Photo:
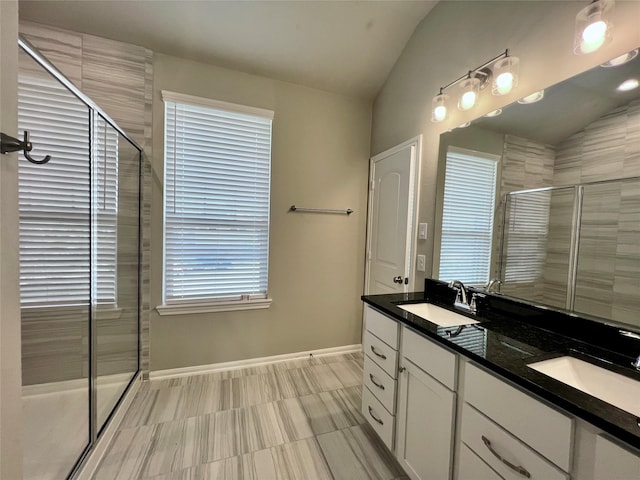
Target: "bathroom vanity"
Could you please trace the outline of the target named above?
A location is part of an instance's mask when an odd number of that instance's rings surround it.
[[[640,397],[633,391],[640,383],[640,372],[630,365],[640,352],[640,340],[615,328],[567,313],[550,310],[495,295],[477,294],[477,313],[456,309],[444,283],[427,279],[424,292],[417,293],[364,296],[365,308],[363,414],[412,479],[523,479],[640,480]]]

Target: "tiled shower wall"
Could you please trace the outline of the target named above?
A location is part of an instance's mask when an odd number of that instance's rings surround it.
[[[578,275],[575,310],[613,319],[640,327],[640,318],[637,313],[640,308],[640,244],[640,180],[633,180],[585,187],[578,265]],[[640,176],[640,99],[613,111],[589,125],[585,130],[574,135],[558,145],[553,183],[557,185],[594,182],[606,180],[627,179]]]
[[[499,194],[498,198],[502,200],[507,193],[522,190],[550,186],[554,175],[554,169],[555,149],[551,146],[538,143],[528,139],[511,135],[505,135],[500,172]],[[533,284],[529,283],[509,284],[504,285],[501,291],[505,294],[538,302],[544,302],[544,280],[540,279]],[[504,205],[502,201],[496,207],[495,225],[500,228],[494,228],[493,251],[493,273],[492,278],[499,278],[499,262],[502,230],[501,226],[504,213]]]
[[[144,48],[92,36],[24,22],[20,24],[20,33],[81,90],[109,115],[135,141],[143,148],[142,179],[142,197],[141,266],[140,270],[141,294],[140,314],[141,330],[140,368],[144,376],[148,378],[149,362],[148,332],[149,328],[149,276],[151,173],[152,81],[152,52]],[[69,321],[69,316],[63,313],[59,318],[28,316],[23,315],[23,381],[24,385],[75,379],[82,375],[82,364],[87,362],[81,355],[86,349],[79,320],[86,321],[86,315],[76,316],[76,321]],[[113,373],[117,373],[119,359],[112,357]],[[118,351],[117,346],[112,351]]]
[[[578,265],[575,310],[620,321],[631,325],[640,326],[637,312],[640,307],[640,221],[640,181],[631,179],[640,176],[640,99],[603,116],[584,129],[554,147],[507,135],[505,139],[500,188],[502,198],[505,193],[518,190],[548,186],[560,186],[613,180],[617,182],[585,187]],[[553,197],[551,203],[551,217],[562,220],[551,223],[548,232],[544,277],[534,285],[526,284],[503,287],[503,293],[551,305],[564,307],[570,246],[567,219],[571,219],[572,200],[568,194]],[[494,243],[499,250],[501,228],[495,228],[497,234]],[[503,208],[501,204],[496,219],[496,224],[501,225]],[[494,267],[497,274],[497,262]]]

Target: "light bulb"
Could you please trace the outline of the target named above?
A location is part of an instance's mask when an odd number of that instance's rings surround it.
[[[479,93],[480,81],[477,77],[472,77],[470,73],[468,78],[462,81],[460,85],[461,89],[461,94],[459,98],[458,105],[458,109],[464,111],[468,110],[474,107],[477,101],[478,95]]]
[[[506,94],[510,92],[513,86],[513,74],[510,72],[506,72],[497,76],[495,81],[496,85],[496,89],[499,94],[502,95]]]
[[[634,78],[625,81],[617,87],[617,90],[620,91],[624,92],[633,90],[639,87],[640,85],[640,81]]]
[[[494,117],[498,116],[502,113],[502,109],[499,108],[499,109],[494,110],[484,115],[486,117]]]
[[[518,75],[519,59],[516,57],[506,57],[494,63],[493,70],[494,78],[492,86],[492,95],[504,95],[509,93],[517,86],[518,80]]]
[[[431,121],[436,123],[441,122],[446,118],[447,114],[447,108],[446,103],[449,97],[442,93],[442,88],[440,93],[433,98],[432,103],[432,112]]]
[[[445,106],[444,105],[440,105],[435,108],[433,114],[435,121],[439,122],[445,119],[446,117],[447,110]]]
[[[600,48],[604,43],[606,39],[607,27],[606,22],[600,20],[588,25],[582,32],[582,38],[581,49],[583,53],[590,53]]]
[[[613,5],[613,0],[595,0],[580,11],[576,16],[576,20],[574,40],[574,53],[579,54],[587,54],[596,51],[611,39],[611,25],[608,20],[608,13],[611,9]]]
[[[640,49],[635,49],[631,51],[619,56],[612,59],[600,65],[602,67],[608,68],[609,67],[616,67],[627,63],[637,57]]]
[[[543,99],[544,97],[544,90],[540,90],[522,98],[518,100],[518,103],[523,104],[530,104],[535,103]]]
[[[471,91],[470,92],[466,92],[461,96],[460,103],[460,108],[463,110],[467,110],[471,108],[475,105],[476,99],[477,96],[475,92]]]

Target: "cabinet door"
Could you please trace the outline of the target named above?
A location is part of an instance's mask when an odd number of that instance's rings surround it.
[[[637,455],[617,445],[601,436],[596,438],[595,453],[594,480],[640,480],[640,456]]]
[[[396,441],[397,448],[396,452],[398,460],[412,480],[451,479],[452,445],[454,424],[455,394],[435,380],[405,357],[402,357],[402,364],[404,371],[400,374],[398,399]]]

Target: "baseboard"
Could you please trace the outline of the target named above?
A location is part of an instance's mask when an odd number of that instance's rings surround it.
[[[73,478],[76,480],[88,480],[92,479],[98,466],[119,428],[122,421],[142,383],[142,374],[138,373],[136,377],[122,399],[106,427],[98,439],[92,450]]]
[[[64,392],[70,392],[76,390],[87,390],[89,387],[89,378],[81,378],[56,382],[28,385],[22,386],[22,394],[23,398],[27,398],[40,395],[57,394]],[[121,374],[114,374],[98,377],[97,382],[98,386],[106,386],[112,384],[117,384],[128,383],[133,373],[123,373]]]
[[[362,351],[362,344],[350,345],[300,352],[263,357],[211,364],[187,367],[154,371],[150,371],[150,379],[153,380],[173,378],[194,375],[212,373],[225,370],[230,370],[261,366],[274,363],[307,358],[310,356],[318,357],[350,353]]]

